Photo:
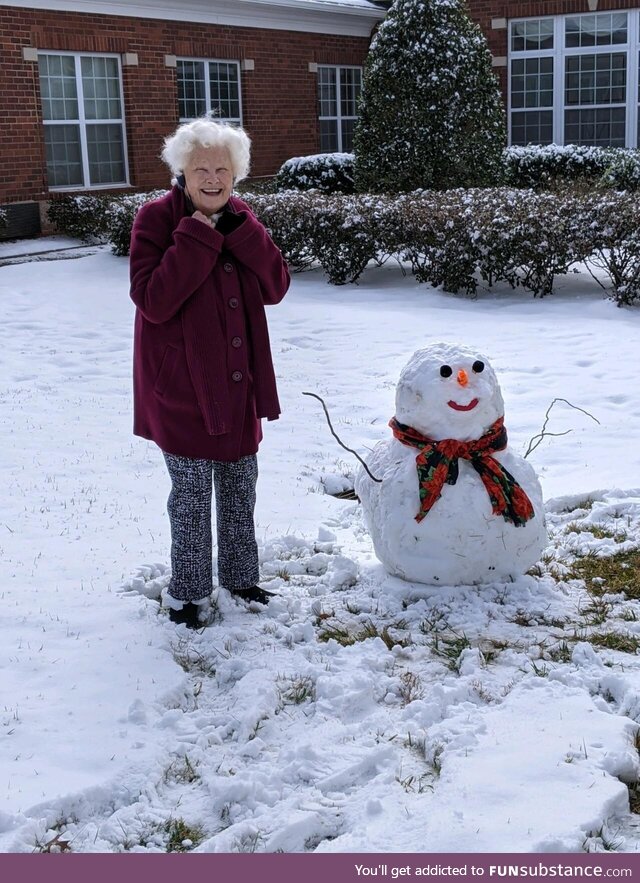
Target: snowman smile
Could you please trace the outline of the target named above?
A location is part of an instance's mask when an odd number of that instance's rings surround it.
[[[460,411],[470,411],[478,405],[479,401],[477,398],[473,398],[467,405],[462,405],[457,403],[452,400],[447,403],[449,407],[455,410]]]

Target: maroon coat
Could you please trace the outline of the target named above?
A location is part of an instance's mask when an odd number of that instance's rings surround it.
[[[255,453],[262,437],[260,418],[276,419],[280,413],[264,306],[280,302],[289,287],[289,273],[280,252],[246,204],[233,196],[229,202],[235,229],[225,235],[188,215],[183,191],[176,186],[168,194],[141,207],[133,226],[130,257],[131,297],[136,305],[134,348],[134,434],[155,441],[163,451],[174,455],[229,461]]]

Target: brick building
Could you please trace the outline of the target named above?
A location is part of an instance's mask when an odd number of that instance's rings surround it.
[[[288,156],[350,149],[363,64],[373,29],[384,16],[384,4],[368,0],[138,0],[134,5],[120,0],[14,0],[0,3],[0,193],[0,205],[9,206],[10,236],[36,231],[39,207],[56,193],[97,191],[126,192],[166,186],[168,172],[158,158],[164,136],[174,130],[178,122],[210,111],[225,119],[243,124],[254,140],[252,175],[271,175]]]
[[[373,29],[383,19],[388,0],[137,0],[135,5],[120,0],[0,0],[0,113],[4,122],[0,134],[0,206],[9,206],[10,236],[38,231],[40,209],[55,193],[96,191],[126,192],[166,186],[168,174],[158,158],[162,139],[181,121],[209,111],[245,126],[254,141],[252,175],[270,175],[290,156],[351,148],[362,69]],[[467,0],[469,10],[487,37],[504,94],[510,144],[567,143],[640,147],[640,0]]]
[[[639,147],[639,98],[640,2],[634,0],[467,0],[471,15],[481,26],[489,42],[496,71],[501,79],[508,115],[509,140],[511,144],[548,143]]]

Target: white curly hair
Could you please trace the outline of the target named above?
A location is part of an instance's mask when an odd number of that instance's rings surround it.
[[[249,169],[251,140],[242,128],[207,118],[200,118],[179,126],[173,134],[165,138],[161,157],[168,166],[174,176],[181,174],[184,170],[191,152],[197,148],[224,147],[229,150],[234,178],[237,183],[248,176]]]

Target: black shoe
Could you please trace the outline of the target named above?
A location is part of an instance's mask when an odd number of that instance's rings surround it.
[[[248,588],[234,589],[230,591],[232,595],[246,602],[255,602],[260,604],[267,605],[271,599],[276,596],[275,593],[267,591],[256,585]]]
[[[177,610],[170,607],[169,614],[170,621],[176,624],[185,624],[187,628],[194,630],[200,628],[199,617],[199,605],[189,602],[185,602],[181,610]]]

